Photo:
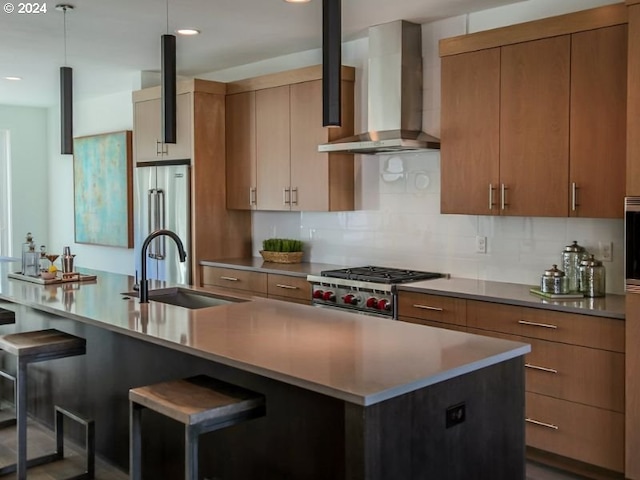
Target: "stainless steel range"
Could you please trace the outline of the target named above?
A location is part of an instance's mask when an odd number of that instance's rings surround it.
[[[444,277],[442,273],[427,272],[376,266],[359,267],[322,271],[320,275],[308,275],[307,279],[312,285],[312,304],[318,306],[324,306],[345,309],[393,319],[397,319],[397,297],[396,284],[405,283]]]

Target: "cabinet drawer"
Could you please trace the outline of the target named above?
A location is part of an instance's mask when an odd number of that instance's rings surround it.
[[[454,324],[438,322],[434,321],[415,318],[409,317],[399,317],[400,321],[417,324],[452,330],[466,332],[467,330],[466,326]]]
[[[268,274],[267,289],[267,293],[269,297],[284,297],[292,299],[305,300],[310,303],[311,297],[311,284],[305,279],[307,278],[273,274]]]
[[[624,366],[625,356],[621,353],[553,342],[531,338],[491,332],[469,328],[468,333],[481,334],[531,344],[531,352],[525,356],[526,390],[553,397],[620,412],[624,412]]]
[[[475,301],[469,300],[467,304],[467,325],[470,327],[578,345],[620,352],[624,352],[624,321],[613,319],[530,308]]]
[[[258,294],[267,294],[267,274],[265,273],[216,267],[202,266],[202,282],[204,287],[210,285],[252,292]]]
[[[408,317],[445,323],[466,326],[466,300],[462,299],[411,292],[400,291],[398,295],[398,313],[399,317]]]
[[[619,472],[624,470],[624,415],[620,413],[578,404],[533,393],[526,392],[526,445]]]

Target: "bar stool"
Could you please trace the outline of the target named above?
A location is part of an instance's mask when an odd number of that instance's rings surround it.
[[[86,354],[86,343],[85,339],[78,337],[53,329],[48,329],[4,335],[0,336],[0,349],[16,357],[16,391],[15,395],[17,426],[17,464],[3,467],[0,473],[4,474],[17,470],[17,480],[26,480],[26,467],[37,465],[58,459],[58,454],[48,455],[27,461],[27,366],[33,363]],[[58,420],[58,413],[55,414]]]
[[[5,325],[15,324],[15,312],[8,310],[0,308],[0,326]],[[16,425],[16,421],[15,416],[11,418],[0,421],[0,429],[10,426]],[[0,370],[0,376],[5,378],[13,382],[13,388],[15,388],[15,376],[7,372]]]
[[[198,480],[198,445],[199,435],[240,423],[246,420],[265,415],[265,396],[246,389],[202,375],[185,379],[169,381],[131,389],[129,393],[130,407],[130,480],[141,480],[141,413],[144,408],[148,408],[177,421],[185,425],[185,480]]]

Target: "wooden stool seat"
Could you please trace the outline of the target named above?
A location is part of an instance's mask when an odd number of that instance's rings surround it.
[[[8,334],[0,336],[0,349],[19,358],[28,356],[37,357],[41,356],[45,360],[83,354],[86,354],[86,340],[54,329],[43,330]],[[30,364],[38,359],[31,359]]]
[[[198,439],[199,435],[239,423],[247,419],[256,418],[265,414],[265,400],[264,395],[203,375],[185,379],[169,381],[142,387],[134,388],[129,391],[130,409],[130,480],[137,480],[141,479],[141,409],[147,408],[173,419],[185,425],[185,480],[198,480]]]

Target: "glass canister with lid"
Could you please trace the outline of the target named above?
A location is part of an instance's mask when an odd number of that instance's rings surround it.
[[[572,244],[565,247],[562,253],[562,267],[568,279],[568,287],[569,291],[576,292],[580,290],[580,265],[582,261],[588,258],[588,253],[584,247],[578,245],[577,241],[573,241]]]
[[[563,271],[558,269],[556,264],[554,264],[551,269],[546,270],[541,278],[541,290],[543,293],[560,294],[565,294],[569,292],[568,285],[568,278]]]
[[[580,265],[580,290],[585,296],[592,297],[600,297],[605,296],[606,292],[606,283],[605,285],[606,275],[605,268],[601,261],[595,259],[594,255],[590,255],[587,259],[583,260]]]

